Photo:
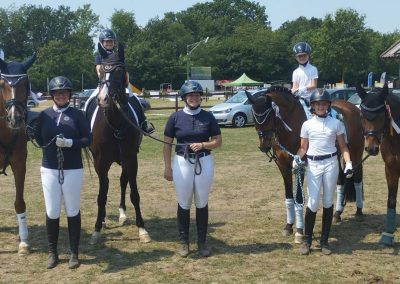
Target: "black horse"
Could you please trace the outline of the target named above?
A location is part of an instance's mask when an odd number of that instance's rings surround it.
[[[139,229],[139,237],[141,242],[147,242],[151,241],[150,237],[145,228],[140,208],[140,198],[137,186],[138,159],[137,156],[142,138],[142,134],[131,119],[132,111],[128,103],[128,96],[125,91],[127,79],[124,62],[124,50],[121,43],[118,48],[118,52],[112,54],[107,57],[103,48],[99,45],[99,51],[105,59],[101,67],[99,91],[97,98],[98,109],[95,113],[94,123],[92,128],[93,138],[91,148],[93,154],[95,169],[99,179],[99,192],[97,200],[98,206],[98,213],[94,231],[90,243],[93,244],[98,240],[106,213],[105,209],[109,185],[108,172],[113,162],[117,162],[122,168],[120,180],[122,190],[128,181],[131,189],[130,197],[131,201],[134,206],[136,215],[136,224]]]

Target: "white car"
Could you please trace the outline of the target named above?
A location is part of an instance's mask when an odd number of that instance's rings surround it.
[[[251,109],[251,103],[249,102],[244,90],[242,90],[237,93],[228,99],[223,103],[218,104],[210,108],[209,111],[213,114],[217,121],[219,125],[231,125],[238,128],[243,127],[247,124],[253,124],[253,117]],[[253,89],[248,91],[253,95],[251,96],[256,96],[265,93],[268,89]]]

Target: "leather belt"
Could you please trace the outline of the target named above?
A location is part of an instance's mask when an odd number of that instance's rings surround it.
[[[311,160],[314,161],[318,161],[333,157],[337,155],[337,152],[333,152],[335,153],[324,155],[319,155],[315,156],[309,155],[306,154],[306,157]]]
[[[186,156],[191,159],[197,158],[196,157],[197,154],[198,158],[200,158],[210,155],[210,152],[206,151],[208,152],[203,151],[205,152],[193,153],[187,153]],[[185,157],[185,154],[181,152],[178,152],[175,154],[183,157]]]

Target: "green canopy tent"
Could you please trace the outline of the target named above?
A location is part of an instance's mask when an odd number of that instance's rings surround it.
[[[244,73],[239,77],[239,78],[234,81],[228,83],[224,83],[223,86],[227,87],[244,86],[261,86],[265,83],[253,80],[250,78]]]

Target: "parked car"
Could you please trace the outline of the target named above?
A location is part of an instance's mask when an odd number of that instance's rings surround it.
[[[30,108],[36,107],[40,104],[38,102],[30,98],[28,98],[27,103],[27,107]]]
[[[329,93],[330,93],[332,100],[338,99],[347,100],[356,93],[357,93],[356,88],[334,88],[330,89],[324,89]]]
[[[223,103],[218,104],[210,108],[209,111],[213,114],[217,121],[219,125],[231,125],[238,128],[243,127],[247,124],[253,124],[253,116],[251,110],[251,103],[249,102],[244,90],[242,90],[237,93],[228,99]],[[265,93],[268,89],[257,89],[255,90],[248,90],[252,95],[254,97],[261,94]]]
[[[71,100],[72,98],[72,102],[76,108],[83,109],[87,100],[94,91],[96,89],[86,89],[82,92],[73,94]]]

